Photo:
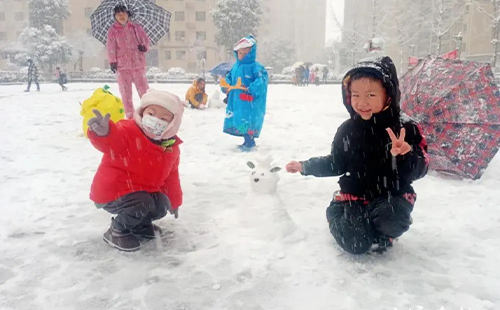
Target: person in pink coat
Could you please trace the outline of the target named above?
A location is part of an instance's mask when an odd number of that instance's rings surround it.
[[[149,88],[146,76],[146,62],[145,53],[150,49],[150,40],[142,27],[138,24],[129,21],[130,13],[124,5],[117,5],[114,9],[116,22],[111,27],[108,32],[107,45],[107,52],[111,70],[116,73],[120,91],[125,110],[126,117],[132,120],[134,113],[134,108],[132,98],[132,83],[134,83],[141,99]]]

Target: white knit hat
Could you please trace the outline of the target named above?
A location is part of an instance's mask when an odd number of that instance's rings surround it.
[[[164,91],[149,89],[147,93],[143,95],[141,99],[141,103],[140,107],[136,111],[135,116],[135,120],[138,125],[142,128],[142,118],[144,111],[148,106],[155,105],[162,107],[166,109],[174,114],[174,118],[167,128],[167,131],[162,138],[167,139],[172,137],[176,135],[180,127],[181,122],[184,109],[184,107],[180,99],[177,95]]]
[[[233,47],[234,51],[237,51],[244,48],[253,47],[256,43],[256,41],[254,37],[250,35],[239,40]]]

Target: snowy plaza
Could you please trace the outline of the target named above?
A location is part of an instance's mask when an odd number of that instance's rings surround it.
[[[181,146],[180,176],[185,198],[177,220],[171,214],[157,222],[167,234],[159,240],[144,243],[140,251],[129,254],[114,250],[102,241],[102,235],[109,226],[111,214],[96,208],[89,198],[90,184],[102,156],[83,135],[79,104],[102,84],[69,84],[69,91],[63,93],[57,84],[42,84],[42,92],[23,93],[25,85],[0,86],[0,121],[2,125],[0,160],[0,203],[1,207],[0,226],[0,309],[108,309],[133,310],[159,309],[180,310],[211,309],[223,310],[304,309],[349,309],[494,310],[500,308],[500,269],[499,265],[500,213],[498,196],[500,185],[500,155],[494,158],[480,180],[473,181],[446,177],[433,171],[413,184],[418,195],[411,228],[384,254],[353,256],[342,251],[329,232],[325,210],[338,187],[337,178],[312,178],[278,172],[281,178],[276,194],[258,195],[250,191],[248,161],[261,156],[270,156],[275,166],[283,168],[291,160],[302,160],[329,153],[331,142],[337,128],[349,115],[342,103],[340,85],[297,87],[290,85],[269,85],[266,121],[256,150],[246,154],[235,150],[239,139],[222,134],[225,109],[186,110],[179,135],[184,142]],[[170,91],[182,97],[189,84],[150,84],[151,88]],[[273,219],[268,215],[278,209],[288,216]],[[279,231],[291,229],[290,237],[283,237]],[[210,96],[217,87],[207,84],[207,92]],[[118,93],[117,84],[110,84],[112,92]],[[139,100],[135,92],[134,103]]]

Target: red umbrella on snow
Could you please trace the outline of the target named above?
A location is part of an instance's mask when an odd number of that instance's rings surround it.
[[[405,74],[401,79],[401,105],[404,112],[419,122],[427,139],[430,159],[430,169],[472,179],[479,179],[486,168],[497,152],[500,146],[500,93],[489,64],[465,61],[436,58],[429,58],[419,62],[417,66]]]

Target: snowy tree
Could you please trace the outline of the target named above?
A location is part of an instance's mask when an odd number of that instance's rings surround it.
[[[72,47],[67,43],[65,38],[61,36],[49,25],[45,25],[42,29],[32,28],[27,28],[20,34],[20,42],[22,45],[11,46],[3,51],[4,55],[9,56],[10,60],[20,65],[26,65],[26,60],[30,58],[40,65],[41,69],[51,75],[54,65],[68,62],[72,54]]]
[[[257,36],[257,30],[260,24],[260,17],[262,13],[258,0],[218,0],[216,4],[215,8],[212,12],[214,23],[218,29],[218,33],[216,35],[216,41],[220,46],[224,46],[227,50],[231,50],[234,44],[238,42],[239,39],[250,34]]]
[[[30,27],[34,28],[41,29],[46,25],[50,25],[55,29],[58,34],[62,34],[62,21],[67,18],[70,14],[68,6],[67,0],[29,0],[28,3],[29,15]]]
[[[414,2],[409,2],[402,0],[396,0],[394,8],[394,30],[395,36],[394,40],[399,49],[400,65],[400,73],[403,73],[404,61],[404,51],[407,45],[415,39],[420,33],[426,23],[420,6]]]
[[[265,39],[260,46],[260,61],[264,63],[266,66],[270,66],[274,68],[276,72],[280,72],[283,68],[293,63],[295,59],[295,47],[293,43],[282,38],[272,37],[274,38]]]
[[[103,49],[103,45],[93,37],[85,31],[78,31],[68,38],[68,42],[72,47],[72,53],[71,62],[75,71],[77,70],[83,71],[83,63],[85,57],[94,57],[98,56],[100,51]]]
[[[432,0],[432,11],[431,9],[432,17],[432,30],[435,35],[437,40],[436,52],[437,56],[441,54],[442,42],[443,37],[450,32],[453,27],[462,17],[465,11],[465,6],[461,2],[463,1],[451,0]]]
[[[498,46],[499,41],[500,31],[500,0],[492,0],[488,1],[492,4],[491,10],[487,10],[484,6],[484,1],[479,2],[476,0],[469,0],[471,4],[473,4],[477,9],[477,10],[485,15],[491,20],[492,34],[492,42],[491,40],[492,48],[492,67],[496,69],[497,63],[497,57],[499,45]]]

